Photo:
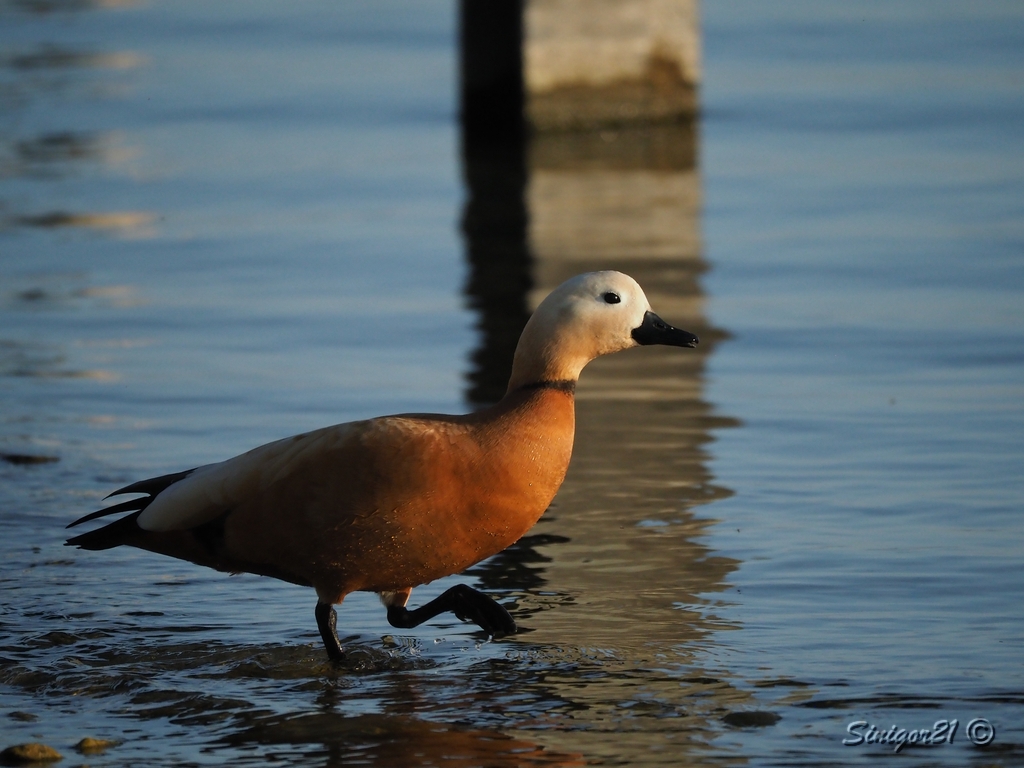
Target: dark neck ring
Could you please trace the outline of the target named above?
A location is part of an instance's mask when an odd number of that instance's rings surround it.
[[[571,395],[575,392],[576,380],[542,380],[523,385],[517,389],[524,391],[542,389],[550,389],[563,392]]]

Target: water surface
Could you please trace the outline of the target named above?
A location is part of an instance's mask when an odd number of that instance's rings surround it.
[[[532,765],[822,764],[900,759],[939,764],[1021,762],[1022,426],[1024,123],[1024,13],[1007,3],[707,3],[702,125],[536,139],[508,164],[524,177],[497,192],[461,149],[457,112],[455,7],[447,3],[21,2],[0,4],[0,453],[54,461],[0,464],[0,746],[39,739],[69,754],[84,735],[121,742],[89,764]],[[519,545],[465,574],[415,590],[416,605],[461,580],[485,589],[511,607],[524,633],[493,642],[449,616],[397,633],[372,595],[353,595],[338,613],[350,659],[340,668],[326,663],[313,620],[311,591],[252,576],[229,577],[138,551],[80,552],[63,548],[64,527],[119,484],[224,458],[302,429],[394,411],[465,411],[494,393],[495,327],[508,328],[546,290],[571,273],[608,266],[637,275],[659,313],[702,336],[700,350],[637,350],[592,364],[579,385],[577,449],[567,482],[546,517]],[[955,743],[894,754],[882,745],[843,747],[851,720],[918,729],[958,717]],[[519,308],[481,299],[482,262],[525,278]],[[973,717],[991,719],[997,738],[983,751],[963,734]],[[479,226],[497,200],[496,231]],[[505,217],[509,198],[521,194],[521,211]]]

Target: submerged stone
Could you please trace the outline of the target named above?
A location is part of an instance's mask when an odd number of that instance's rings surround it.
[[[0,764],[9,765],[20,765],[43,762],[53,762],[62,760],[63,756],[53,748],[41,743],[26,743],[9,747],[0,752]]]
[[[742,728],[755,727],[765,727],[773,725],[782,718],[775,713],[764,711],[736,711],[728,714],[721,719],[729,726]]]
[[[120,742],[110,740],[87,737],[80,740],[74,747],[77,751],[83,754],[93,754],[105,751],[109,748],[117,745]]]

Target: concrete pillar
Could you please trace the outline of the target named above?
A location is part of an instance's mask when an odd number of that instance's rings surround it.
[[[488,140],[492,136],[517,138],[522,129],[523,109],[523,0],[461,0],[459,7],[460,87],[460,112],[463,133],[471,133],[474,141]]]
[[[700,38],[697,0],[524,0],[523,64],[527,122],[537,130],[583,129],[635,123],[671,121],[694,115],[697,109],[697,90],[700,79]]]

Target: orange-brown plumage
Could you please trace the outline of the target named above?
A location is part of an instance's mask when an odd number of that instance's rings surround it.
[[[410,588],[462,570],[514,543],[540,518],[554,496],[568,467],[573,438],[573,407],[571,393],[541,389],[522,392],[481,413],[460,417],[398,416],[357,423],[333,451],[300,468],[286,479],[236,509],[225,528],[225,550],[230,554],[240,553],[297,575],[315,587],[322,602],[336,603],[353,590],[388,592]],[[281,506],[295,505],[294,537],[284,548],[270,525]],[[298,499],[290,498],[290,487],[298,481],[306,492]],[[320,473],[321,463],[335,469]],[[304,553],[298,562],[294,552]]]

